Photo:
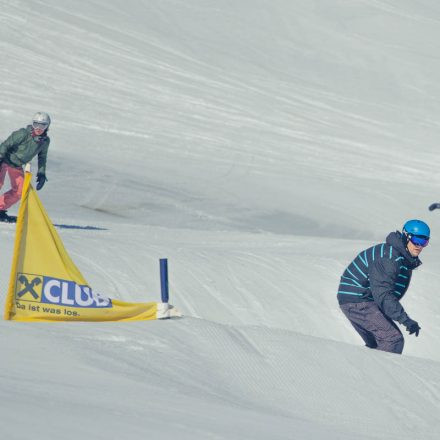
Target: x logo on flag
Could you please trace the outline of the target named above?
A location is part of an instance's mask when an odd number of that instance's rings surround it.
[[[23,285],[25,286],[22,290],[17,293],[17,298],[21,298],[23,296],[27,293],[30,293],[33,297],[35,299],[39,299],[39,295],[36,291],[35,293],[34,287],[38,286],[41,282],[41,278],[39,277],[35,277],[30,283],[24,274],[23,276],[23,274],[18,277],[19,282]]]

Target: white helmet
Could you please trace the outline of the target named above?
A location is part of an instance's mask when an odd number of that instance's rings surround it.
[[[48,127],[50,125],[51,121],[50,117],[47,113],[43,112],[38,112],[33,116],[32,120],[33,124],[42,124],[47,126]]]

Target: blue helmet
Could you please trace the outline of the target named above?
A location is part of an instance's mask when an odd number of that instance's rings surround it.
[[[402,231],[405,236],[409,238],[411,236],[421,236],[425,237],[430,238],[430,229],[428,225],[424,222],[420,220],[409,220],[404,224],[403,229]]]

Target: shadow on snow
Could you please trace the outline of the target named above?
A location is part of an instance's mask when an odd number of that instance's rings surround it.
[[[91,226],[84,226],[76,225],[58,224],[54,224],[55,227],[63,229],[70,229],[89,230],[109,230],[106,228]]]

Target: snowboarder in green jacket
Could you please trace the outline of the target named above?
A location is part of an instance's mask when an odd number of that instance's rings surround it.
[[[23,166],[38,155],[38,161],[37,182],[36,189],[40,190],[43,186],[46,180],[46,165],[48,150],[50,139],[47,135],[48,130],[51,120],[48,114],[44,112],[37,112],[32,119],[32,124],[13,132],[4,142],[0,144],[0,189],[2,188],[7,173],[9,177],[11,186],[10,190],[0,195],[0,221],[7,222],[15,221],[15,218],[8,215],[7,210],[21,198],[22,189],[24,180]]]

